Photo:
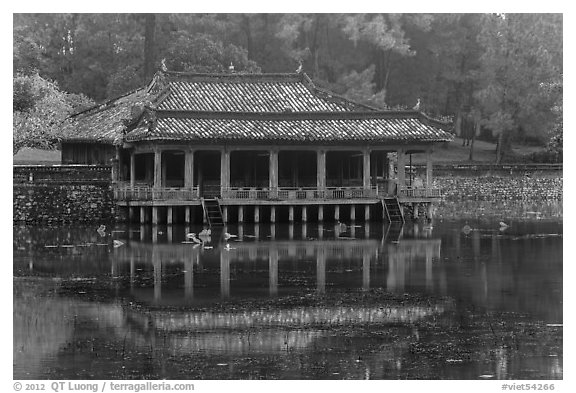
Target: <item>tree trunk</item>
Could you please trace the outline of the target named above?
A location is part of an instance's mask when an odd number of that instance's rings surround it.
[[[156,19],[155,14],[145,14],[145,26],[144,59],[144,79],[148,81],[152,76],[154,72],[155,50],[155,37]]]
[[[473,161],[473,154],[474,142],[477,134],[479,134],[481,126],[480,119],[478,119],[475,121],[475,125],[473,133],[471,139],[469,154],[469,161]]]
[[[250,20],[249,16],[245,15],[243,15],[243,29],[246,36],[246,44],[247,56],[249,60],[253,60],[253,43],[251,31],[251,27]]]
[[[505,131],[503,129],[498,136],[496,151],[496,164],[501,164],[504,154],[504,135]]]

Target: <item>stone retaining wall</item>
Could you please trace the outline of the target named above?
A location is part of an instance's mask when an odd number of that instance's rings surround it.
[[[97,222],[114,220],[117,214],[110,184],[104,184],[15,184],[13,188],[13,220],[31,223],[49,223]]]
[[[548,174],[512,175],[460,176],[451,175],[434,178],[434,186],[442,189],[445,201],[480,201],[529,200],[533,201],[550,200],[562,200],[563,194],[563,180],[560,173],[552,176]]]
[[[48,224],[110,221],[116,219],[119,212],[114,203],[110,180],[110,166],[81,165],[25,166],[16,165],[13,169],[13,221]]]

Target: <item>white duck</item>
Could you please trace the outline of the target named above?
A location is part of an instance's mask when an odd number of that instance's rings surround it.
[[[224,235],[223,234],[225,240],[228,240],[232,238],[236,238],[239,236],[235,235],[225,232]]]
[[[201,244],[204,242],[201,239],[197,238],[195,233],[188,233],[187,235],[186,233],[186,238],[192,241],[197,244]]]

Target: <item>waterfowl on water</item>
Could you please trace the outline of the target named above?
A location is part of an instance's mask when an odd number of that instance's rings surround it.
[[[125,243],[119,240],[113,240],[113,246],[116,248],[121,246]]]
[[[223,234],[225,240],[229,240],[231,238],[236,238],[239,236],[231,234],[230,234],[226,232],[225,231],[224,236]]]
[[[105,229],[106,231],[106,226],[104,225],[100,225],[98,229],[97,230],[98,234],[102,237],[104,237],[106,234]]]
[[[191,240],[195,243],[197,244],[201,244],[204,242],[201,239],[197,238],[195,233],[190,233],[186,235],[186,238]]]

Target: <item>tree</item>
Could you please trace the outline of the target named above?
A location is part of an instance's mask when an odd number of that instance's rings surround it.
[[[233,64],[235,71],[246,72],[260,72],[260,69],[254,61],[248,59],[247,52],[243,49],[231,44],[225,45],[221,42],[213,40],[209,35],[192,35],[186,32],[180,32],[178,38],[168,49],[166,53],[167,65],[169,70],[193,72],[226,72],[231,64]]]
[[[558,80],[562,74],[562,16],[553,14],[508,14],[504,15],[485,15],[483,23],[483,29],[478,39],[484,50],[481,58],[482,70],[482,87],[476,94],[487,117],[486,124],[498,138],[496,157],[496,162],[500,163],[511,148],[512,138],[522,132],[531,132],[537,135],[543,135],[553,124],[555,117],[552,109],[557,99],[543,90],[541,86]]]
[[[94,103],[82,95],[68,94],[61,91],[56,84],[41,77],[37,74],[29,75],[18,74],[13,81],[13,154],[16,154],[22,147],[45,148],[54,148],[57,141],[59,128],[63,120],[72,113],[80,110]]]

